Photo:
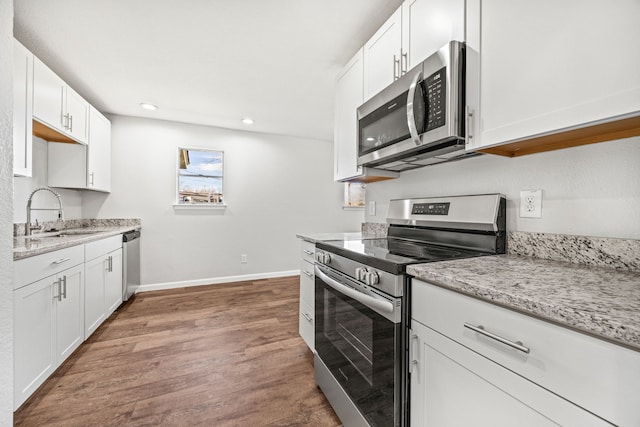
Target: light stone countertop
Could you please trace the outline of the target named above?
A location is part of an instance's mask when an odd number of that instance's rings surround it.
[[[413,265],[407,267],[408,274],[428,282],[537,317],[629,347],[640,352],[640,272],[624,271],[514,255],[500,255]]]
[[[351,232],[347,233],[326,233],[304,234],[302,233],[296,234],[296,237],[311,243],[316,243],[326,241],[340,240],[342,241],[359,240],[367,237],[363,237],[363,233],[359,232]]]
[[[112,236],[135,230],[140,230],[142,226],[138,225],[108,225],[67,229],[61,230],[62,236],[51,236],[56,233],[50,233],[35,234],[30,237],[20,236],[14,237],[13,244],[14,245],[13,256],[14,261],[54,251],[68,247],[86,243]],[[92,233],[90,234],[73,234],[75,233]]]

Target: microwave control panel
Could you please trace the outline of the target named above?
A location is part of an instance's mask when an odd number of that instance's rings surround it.
[[[428,131],[445,125],[446,119],[446,67],[443,68],[424,79],[423,83],[423,87],[426,93],[427,115],[426,131]]]

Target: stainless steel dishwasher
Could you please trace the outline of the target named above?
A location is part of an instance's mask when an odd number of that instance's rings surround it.
[[[123,301],[126,301],[133,295],[140,284],[140,243],[141,231],[131,231],[123,234]]]

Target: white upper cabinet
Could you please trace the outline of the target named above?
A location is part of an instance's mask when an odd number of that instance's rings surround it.
[[[33,118],[55,132],[51,132],[38,126],[35,133],[50,141],[73,141],[83,144],[87,144],[88,134],[88,118],[89,104],[81,97],[39,59],[34,56],[34,83],[33,106]]]
[[[636,43],[640,38],[640,2],[636,0],[621,0],[614,3],[605,0],[529,1],[497,0],[467,0],[467,97],[469,134],[467,149],[477,149],[551,135],[640,115],[640,51]]]
[[[109,192],[111,188],[111,122],[97,110],[91,106],[89,120],[89,145],[87,148],[87,188],[105,192]]]
[[[54,143],[48,143],[48,185],[52,187],[82,189],[110,192],[111,185],[111,122],[92,106],[90,107],[89,134],[89,145]]]
[[[464,41],[464,0],[406,0],[370,39],[364,46],[364,101],[369,99],[451,40]]]
[[[32,122],[33,100],[33,60],[35,56],[14,38],[13,88],[14,86],[13,101],[13,169],[14,176],[24,176],[28,177],[32,176]]]
[[[403,52],[407,57],[408,65],[405,70],[409,70],[446,44],[451,40],[464,41],[464,0],[406,0],[402,6],[402,40]]]
[[[362,167],[357,166],[357,138],[358,127],[356,110],[363,103],[363,49],[360,49],[357,53],[347,64],[337,79],[336,90],[334,134],[334,153],[335,159],[334,177],[336,181],[346,180],[362,174]]]
[[[390,84],[400,76],[402,63],[402,8],[400,7],[393,14],[364,45],[364,99],[367,100]]]

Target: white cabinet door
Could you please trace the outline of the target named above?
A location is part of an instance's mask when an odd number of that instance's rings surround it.
[[[66,83],[60,78],[40,60],[34,56],[34,84],[33,107],[33,115],[36,120],[52,128],[61,132],[66,132],[63,125],[64,105],[64,93],[66,89]]]
[[[367,100],[390,84],[401,75],[402,55],[401,49],[402,45],[402,8],[400,7],[366,43],[363,48],[364,62],[364,100]]]
[[[123,275],[122,277],[123,259],[122,249],[117,249],[116,251],[110,252],[107,256],[107,271],[105,283],[105,311],[107,317],[117,309],[122,303],[122,296],[123,290],[122,285]]]
[[[70,87],[67,85],[65,95],[65,113],[68,118],[67,133],[77,141],[86,144],[88,140],[89,105],[89,103],[85,100]]]
[[[638,52],[640,4],[637,0],[620,0],[613,3],[605,0],[569,0],[560,2],[549,0],[531,2],[504,0],[485,1],[467,0],[467,104],[473,115],[471,133],[473,137],[467,141],[467,149],[477,149],[554,133],[640,114],[640,56]]]
[[[50,276],[14,291],[14,409],[16,409],[43,383],[56,368],[55,339],[55,307],[53,301],[53,290],[57,283],[57,276]]]
[[[475,426],[509,427],[515,426],[530,427],[555,426],[612,426],[610,424],[474,352],[439,334],[418,322],[412,320],[412,361],[411,384],[411,426],[437,426],[442,427]]]
[[[13,98],[13,170],[14,176],[24,176],[28,177],[32,176],[32,127],[33,105],[33,54],[24,47],[24,46],[14,39],[14,60],[13,85],[14,89]]]
[[[357,166],[358,144],[358,132],[357,109],[363,102],[363,49],[360,49],[344,68],[337,80],[336,89],[334,135],[334,180],[339,181],[362,175],[362,167]]]
[[[403,61],[408,61],[408,65],[402,64],[405,70],[411,69],[450,41],[454,40],[464,42],[465,38],[464,30],[465,14],[465,0],[406,0],[402,6],[402,49],[404,54]]]
[[[97,110],[93,107],[90,107],[89,124],[89,144],[87,150],[87,188],[102,191],[109,192],[111,188],[111,124],[109,120]]]
[[[85,307],[84,316],[84,336],[86,340],[98,327],[106,318],[105,299],[105,289],[106,271],[108,267],[108,262],[106,257],[99,257],[85,263],[85,284],[84,303]]]
[[[82,264],[65,271],[57,276],[57,280],[61,280],[61,290],[55,289],[56,294],[54,298],[56,309],[56,360],[60,363],[66,359],[84,340],[84,267]]]

